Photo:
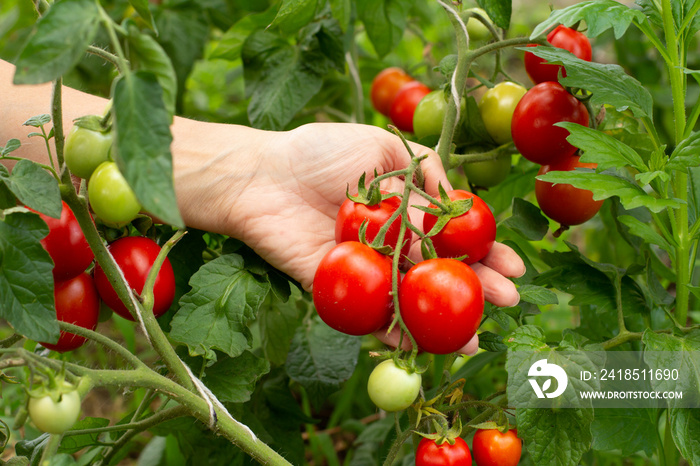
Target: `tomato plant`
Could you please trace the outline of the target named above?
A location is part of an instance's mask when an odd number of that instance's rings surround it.
[[[325,323],[336,330],[351,335],[364,335],[374,332],[389,323],[393,310],[391,291],[391,259],[375,251],[370,247],[358,242],[346,241],[337,245],[326,254],[317,268],[313,284],[313,299],[318,314]]]
[[[77,390],[73,390],[62,393],[55,392],[39,397],[30,396],[28,404],[28,409],[29,415],[32,421],[38,429],[44,432],[54,434],[62,434],[73,426],[78,419],[81,409],[81,401],[80,396]]]
[[[454,352],[466,345],[476,333],[481,321],[484,308],[484,298],[482,286],[477,275],[469,266],[457,260],[438,258],[421,262],[412,267],[402,279],[399,291],[399,300],[402,319],[421,349],[436,354],[446,354]]]
[[[587,61],[591,61],[592,57],[592,48],[589,39],[582,33],[571,28],[559,25],[547,35],[547,40],[552,46],[567,50],[572,53],[578,58]],[[526,52],[524,58],[525,69],[532,81],[536,84],[549,81],[557,82],[559,73],[566,77],[566,72],[561,65],[547,64],[545,60],[529,52]]]
[[[64,152],[65,161],[72,174],[82,178],[88,179],[99,165],[108,160],[113,140],[112,132],[101,132],[74,125],[66,137]]]
[[[119,226],[124,225],[133,220],[141,209],[140,205],[133,191],[114,162],[102,162],[92,174],[88,186],[88,193],[91,207],[96,215],[106,223]]]
[[[374,108],[385,116],[389,116],[392,105],[399,91],[407,84],[413,81],[411,77],[401,69],[396,67],[391,67],[385,69],[378,74],[372,82],[370,96]]]
[[[495,85],[493,88],[486,91],[479,102],[479,108],[482,119],[486,129],[496,143],[503,144],[512,141],[511,128],[511,124],[516,106],[527,91],[524,87],[512,82],[505,81]]]
[[[511,429],[504,433],[496,429],[478,429],[474,436],[472,446],[472,453],[477,466],[515,466],[520,462],[522,447],[522,441],[518,438],[516,429]]]
[[[468,445],[461,437],[456,437],[453,444],[446,441],[439,443],[432,439],[426,438],[421,439],[416,452],[416,457],[415,466],[472,466],[472,457]]]
[[[367,390],[370,398],[377,407],[383,410],[390,412],[400,411],[406,409],[415,401],[418,396],[421,385],[422,379],[421,375],[416,372],[410,372],[403,368],[397,366],[393,360],[389,359],[381,362],[373,369],[369,377]]]
[[[421,100],[431,92],[430,88],[419,82],[415,81],[407,84],[397,93],[390,109],[389,115],[393,123],[399,130],[414,133],[414,128],[413,124],[415,111]]]
[[[495,240],[496,234],[496,224],[495,219],[488,205],[479,197],[469,192],[462,190],[454,190],[447,193],[451,201],[472,200],[472,206],[466,213],[450,219],[447,223],[438,233],[431,237],[437,256],[445,258],[455,258],[467,256],[464,260],[467,264],[472,264],[481,260],[488,254]],[[423,229],[426,233],[431,231],[437,222],[437,216],[430,214],[425,214],[423,221]],[[430,207],[436,207],[432,203]]]
[[[587,127],[589,123],[589,115],[584,104],[557,82],[543,82],[530,89],[522,98],[515,109],[512,121],[512,135],[515,146],[524,157],[532,162],[544,165],[557,162],[576,152],[577,148],[567,141],[569,133],[566,129],[554,125],[561,122],[572,122]]]
[[[603,204],[603,200],[595,201],[591,191],[575,187],[568,184],[555,184],[537,179],[535,183],[535,192],[538,203],[543,212],[550,218],[562,224],[568,226],[581,224],[592,218],[599,210]],[[554,164],[542,166],[538,172],[538,176],[554,171],[572,171],[579,167],[584,168],[596,168],[596,163],[582,163],[579,156],[570,156]]]
[[[378,204],[369,205],[347,199],[342,204],[336,218],[335,231],[335,238],[337,243],[348,241],[359,241],[359,231],[363,222],[367,221],[365,238],[368,243],[374,239],[381,228],[398,208],[401,202],[401,197],[393,196],[381,200]],[[399,236],[401,220],[400,215],[390,226],[385,235],[384,244],[396,248]],[[406,243],[401,252],[404,256],[409,253],[412,235],[409,231],[405,238]],[[383,196],[389,193],[382,191]]]
[[[45,221],[49,228],[49,233],[41,242],[42,246],[46,249],[54,262],[53,275],[56,280],[66,280],[77,276],[87,269],[94,259],[94,255],[89,246],[81,228],[69,206],[62,200],[61,215],[58,219],[39,213],[40,217]]]
[[[420,139],[434,135],[440,135],[447,105],[443,90],[436,90],[429,93],[423,97],[416,107],[413,116],[413,131],[417,138]]]
[[[148,275],[161,249],[157,242],[145,237],[133,236],[119,239],[110,244],[108,248],[130,287],[138,293],[142,292]],[[175,280],[172,266],[170,260],[166,258],[157,274],[153,288],[153,313],[155,317],[159,317],[167,311],[173,301],[175,292]],[[102,267],[97,263],[94,273],[96,288],[103,301],[115,312],[126,319],[135,320],[112,286]]]
[[[84,272],[79,275],[65,281],[55,282],[54,294],[57,320],[93,330],[97,327],[100,309],[100,300],[92,276]],[[86,338],[65,331],[61,331],[59,339],[55,344],[41,342],[43,346],[54,351],[64,352],[73,350],[85,344]]]

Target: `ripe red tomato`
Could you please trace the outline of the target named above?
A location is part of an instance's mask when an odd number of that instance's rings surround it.
[[[359,229],[363,222],[367,220],[366,240],[370,242],[374,239],[381,228],[401,204],[401,197],[394,196],[383,200],[378,204],[370,206],[355,202],[350,199],[346,199],[341,206],[336,218],[335,237],[337,243],[348,241],[359,241]],[[383,244],[396,248],[400,231],[401,217],[399,216],[387,230]],[[404,239],[406,243],[401,252],[405,256],[409,253],[413,233],[407,230]],[[383,190],[381,194],[387,194]]]
[[[511,128],[514,143],[519,152],[528,160],[541,165],[550,164],[574,154],[577,149],[566,140],[569,134],[568,130],[553,125],[560,122],[573,122],[587,127],[589,123],[589,115],[585,106],[557,82],[543,82],[530,89],[522,98],[516,107],[513,116]]]
[[[318,313],[322,320],[333,329],[352,335],[365,335],[378,330],[389,322],[392,316],[393,308],[392,295],[391,262],[390,258],[379,253],[368,246],[358,242],[346,241],[337,245],[326,254],[317,268],[313,284],[313,300]]]
[[[603,200],[597,201],[593,200],[593,195],[591,191],[574,187],[567,184],[557,184],[536,180],[535,185],[535,192],[538,203],[542,211],[551,219],[568,226],[584,223],[595,215],[603,204]],[[552,171],[571,171],[577,167],[596,168],[596,163],[582,163],[579,156],[571,156],[555,164],[542,166],[538,172],[538,176]]]
[[[462,438],[457,437],[454,444],[450,445],[447,441],[438,445],[433,439],[424,438],[421,440],[416,451],[415,462],[416,466],[472,466],[472,458],[467,444]]]
[[[477,466],[516,466],[520,460],[522,448],[522,442],[517,436],[517,429],[512,429],[505,433],[501,433],[498,429],[479,429],[474,436],[472,446],[472,450]]]
[[[124,275],[130,287],[138,293],[142,292],[148,274],[161,248],[155,241],[145,237],[134,236],[121,238],[110,244],[108,248]],[[170,261],[166,258],[155,280],[153,314],[158,317],[167,311],[173,301],[175,292],[175,282],[174,273]],[[125,318],[133,321],[134,319],[113,288],[101,267],[97,263],[94,274],[96,286],[102,300],[116,313]]]
[[[587,61],[591,61],[592,57],[592,48],[589,39],[582,33],[570,28],[560,25],[547,35],[547,40],[552,46],[567,50],[580,59]],[[548,81],[558,82],[559,69],[564,77],[567,74],[561,65],[546,64],[544,59],[540,58],[529,52],[526,52],[524,59],[525,68],[528,75],[535,84]]]
[[[402,280],[399,292],[400,311],[404,322],[421,349],[434,354],[448,354],[458,350],[468,343],[475,334],[480,324],[484,307],[484,296],[481,283],[475,272],[467,265],[457,260],[438,258],[420,262],[409,270]]]
[[[389,114],[390,118],[396,127],[402,131],[413,132],[413,121],[414,113],[416,108],[423,98],[431,92],[430,88],[419,82],[415,81],[403,86],[395,98],[391,106]]]
[[[88,273],[83,272],[77,276],[65,281],[59,281],[55,283],[54,292],[56,315],[58,320],[93,330],[97,327],[99,314],[100,300],[92,278]],[[60,352],[71,351],[85,344],[86,338],[61,330],[59,339],[56,344],[40,343],[46,348]]]
[[[447,193],[451,200],[473,199],[473,204],[470,210],[461,216],[450,219],[440,232],[431,238],[436,251],[439,257],[448,258],[455,258],[467,255],[468,257],[464,260],[468,265],[477,262],[484,258],[491,248],[495,240],[496,234],[496,224],[494,216],[486,203],[480,198],[472,193],[462,190],[454,190]],[[429,232],[437,221],[437,217],[426,213],[423,222],[423,232]],[[429,207],[435,207],[432,203]]]
[[[401,69],[396,67],[390,67],[380,72],[373,80],[371,87],[370,95],[372,103],[375,109],[386,116],[388,116],[393,102],[400,89],[406,84],[414,80]]]
[[[49,228],[49,234],[40,242],[49,254],[54,262],[53,276],[55,280],[66,280],[77,276],[86,270],[95,257],[72,211],[66,203],[62,200],[62,211],[59,220],[39,213],[40,217],[46,222]]]

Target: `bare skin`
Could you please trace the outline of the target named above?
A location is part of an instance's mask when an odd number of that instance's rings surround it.
[[[176,196],[183,218],[188,226],[235,237],[245,242],[272,265],[298,280],[306,290],[311,290],[315,270],[323,255],[335,245],[334,230],[335,217],[345,197],[346,186],[355,186],[362,173],[372,174],[376,168],[380,174],[407,167],[410,157],[398,137],[380,128],[356,124],[322,123],[308,124],[288,132],[268,132],[237,125],[216,124],[176,118],[172,128],[174,140],[172,148]],[[0,146],[12,137],[22,141],[22,148],[13,154],[46,163],[45,146],[36,139],[27,139],[29,129],[20,125],[29,117],[50,111],[51,85],[17,86],[12,84],[13,66],[0,60]],[[513,250],[497,243],[487,257],[473,267],[483,284],[486,299],[499,307],[516,305],[520,297],[513,283],[505,277],[521,276],[526,271],[523,262]],[[102,114],[107,104],[106,100],[64,87],[63,94],[65,132],[71,128],[73,119],[86,114]],[[451,189],[436,152],[414,143],[412,149],[416,155],[429,155],[422,163],[428,193],[436,196],[438,183]],[[403,181],[393,178],[381,186],[386,189],[401,192]],[[398,334],[387,335],[380,331],[376,336],[386,343],[397,345]],[[413,224],[422,225],[421,212],[414,208],[409,214]],[[478,348],[476,336],[461,352],[472,354]],[[420,246],[415,244],[411,252],[412,259],[420,261]],[[411,204],[426,203],[416,196]]]

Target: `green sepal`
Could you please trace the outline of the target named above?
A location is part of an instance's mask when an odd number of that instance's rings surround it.
[[[438,187],[441,202],[449,209],[446,212],[441,209],[425,208],[421,208],[418,206],[414,206],[427,213],[437,216],[437,222],[430,231],[426,233],[426,236],[431,237],[439,233],[449,221],[450,219],[458,217],[467,213],[471,208],[473,204],[473,199],[471,198],[454,201],[450,200],[441,183]]]
[[[369,206],[376,205],[382,201],[382,194],[377,184],[371,184],[368,190],[365,184],[366,173],[363,173],[358,182],[358,193],[356,197],[349,194],[349,185],[346,189],[346,197],[354,202]]]
[[[99,116],[95,115],[87,115],[75,119],[74,122],[75,125],[92,131],[104,133],[111,131],[111,124],[106,121],[104,117]]]

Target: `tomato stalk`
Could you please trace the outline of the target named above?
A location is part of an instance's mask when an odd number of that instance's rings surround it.
[[[43,465],[46,464],[50,464],[51,460],[56,454],[60,445],[61,441],[63,437],[63,434],[50,434],[48,440],[47,444],[44,449],[39,464]]]
[[[517,153],[512,142],[508,142],[489,151],[478,153],[456,154],[450,154],[449,159],[449,167],[454,168],[466,163],[471,163],[498,160],[497,159],[505,154],[511,155]]]

